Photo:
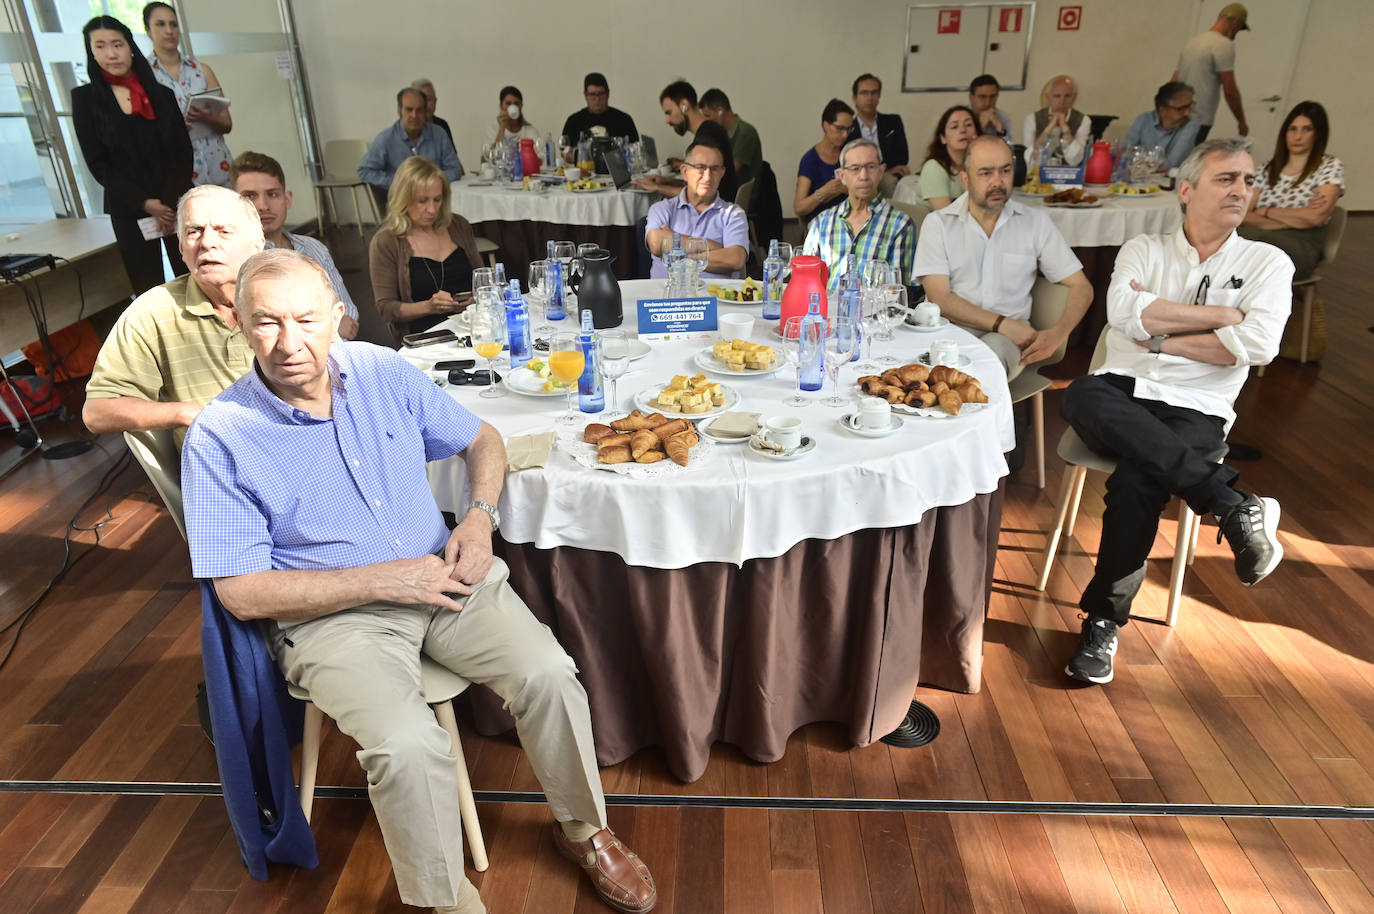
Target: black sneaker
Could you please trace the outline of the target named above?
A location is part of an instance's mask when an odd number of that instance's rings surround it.
[[[1283,547],[1276,535],[1281,509],[1276,499],[1259,497],[1252,493],[1243,493],[1245,501],[1219,516],[1218,544],[1225,537],[1234,553],[1236,573],[1241,582],[1247,585],[1258,583],[1278,565],[1283,556]]]
[[[1068,676],[1082,681],[1104,685],[1113,679],[1113,659],[1118,643],[1116,623],[1108,619],[1088,617],[1084,619],[1079,647],[1066,666],[1065,671]]]

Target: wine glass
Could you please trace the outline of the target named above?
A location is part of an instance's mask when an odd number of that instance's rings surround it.
[[[496,271],[494,267],[478,267],[472,270],[472,276],[471,287],[474,294],[486,287],[498,285]]]
[[[478,395],[484,398],[497,398],[505,395],[507,390],[495,386],[494,358],[501,352],[507,337],[507,326],[504,306],[497,302],[485,301],[479,303],[472,308],[471,332],[474,349],[478,355],[487,360],[488,386]]]
[[[878,293],[881,297],[879,311],[882,332],[881,341],[890,342],[895,339],[893,331],[897,324],[904,320],[908,313],[908,294],[906,286],[898,282],[882,288]],[[880,357],[877,361],[882,365],[894,365],[903,364],[901,359],[889,353]]]
[[[849,316],[837,313],[829,322],[827,336],[824,342],[824,366],[831,379],[832,391],[830,396],[822,399],[821,404],[831,407],[841,408],[849,405],[849,399],[841,397],[838,390],[838,376],[841,368],[850,361],[860,341],[861,325]]]
[[[709,244],[705,238],[690,236],[683,238],[682,246],[689,263],[693,264],[692,275],[692,287],[691,294],[696,294],[700,275],[706,267],[709,256]]]
[[[630,351],[629,340],[624,329],[610,329],[600,331],[602,375],[610,381],[610,395],[607,402],[612,414],[619,411],[617,392],[619,378],[624,375],[628,367]]]
[[[802,316],[793,316],[788,318],[780,328],[782,336],[782,344],[785,356],[796,365],[796,387],[791,394],[782,401],[784,405],[794,407],[804,407],[809,405],[811,400],[801,395],[800,388],[802,367],[800,359]]]
[[[560,381],[568,384],[567,412],[556,421],[563,425],[574,425],[580,421],[574,399],[578,392],[578,381],[585,367],[585,360],[578,331],[561,330],[554,333],[550,345],[548,364],[552,375]]]
[[[571,288],[571,270],[572,264],[576,257],[577,249],[575,243],[570,241],[557,241],[554,246],[554,256],[562,265],[562,277],[565,299]],[[579,315],[573,314],[574,323],[578,321]]]
[[[779,241],[778,246],[779,256],[782,261],[782,269],[781,273],[784,284],[790,279],[791,271],[791,263],[794,253],[793,246],[789,243]]]

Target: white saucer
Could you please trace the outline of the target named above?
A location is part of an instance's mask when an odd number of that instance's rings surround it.
[[[971,366],[972,362],[971,357],[961,352],[957,361],[953,367],[962,370]],[[918,362],[929,367],[935,367],[929,351],[920,354],[917,358]]]
[[[750,436],[726,436],[713,433],[712,428],[717,417],[714,417],[697,422],[697,430],[703,436],[723,445],[741,444],[749,441]]]
[[[846,414],[838,420],[843,428],[855,434],[866,437],[884,437],[901,429],[904,425],[904,421],[897,415],[891,415],[891,424],[886,430],[872,430],[857,423],[858,414]]]
[[[903,321],[903,325],[909,329],[917,332],[928,333],[939,331],[950,325],[950,321],[946,318],[940,315],[935,323],[930,325],[916,324],[909,317]]]
[[[749,450],[758,455],[767,459],[784,461],[796,459],[806,455],[815,450],[816,446],[815,439],[803,435],[802,442],[798,447],[779,453],[761,450],[754,446],[751,439],[749,445]]]

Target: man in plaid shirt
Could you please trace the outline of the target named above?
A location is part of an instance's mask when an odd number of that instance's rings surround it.
[[[916,243],[915,226],[907,216],[878,196],[878,188],[884,172],[880,149],[874,141],[860,138],[851,141],[842,148],[836,175],[849,191],[847,200],[822,212],[811,222],[804,245],[804,253],[820,257],[826,262],[829,272],[827,291],[837,291],[840,276],[849,254],[853,252],[859,265],[868,260],[879,260],[896,265],[903,281],[910,282]]]

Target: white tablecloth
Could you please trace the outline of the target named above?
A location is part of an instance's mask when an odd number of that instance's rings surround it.
[[[693,471],[656,480],[640,480],[582,468],[556,448],[548,467],[509,474],[501,497],[502,535],[508,541],[546,548],[567,545],[619,554],[628,565],[675,569],[701,562],[742,563],[750,558],[777,557],[806,538],[833,539],[858,530],[915,525],[931,507],[959,505],[996,489],[1007,470],[1003,454],[1013,446],[1011,407],[1004,373],[990,349],[965,331],[951,327],[932,335],[901,328],[892,344],[875,343],[873,352],[913,360],[936,338],[956,339],[974,362],[966,371],[980,380],[991,401],[988,407],[956,417],[932,419],[904,415],[904,428],[885,438],[863,438],[839,427],[839,417],[847,411],[815,404],[793,410],[780,402],[796,385],[791,365],[771,377],[724,379],[743,396],[738,409],[799,416],[818,447],[809,455],[793,461],[773,461],[749,452],[747,444],[721,444]],[[473,387],[449,387],[454,397],[507,436],[550,430],[565,407],[563,398],[532,398],[515,394],[484,401]],[[709,342],[660,342],[620,380],[619,406],[629,410],[635,393],[680,373],[697,374],[692,356]],[[465,466],[460,457],[429,464],[430,481],[441,509],[454,511],[467,504]],[[628,328],[634,328],[637,300],[662,295],[662,281],[638,280],[621,283]],[[451,345],[404,351],[418,366],[429,367],[435,359],[457,357]],[[758,319],[751,338],[769,343],[773,323]],[[840,374],[841,389],[855,391],[856,370],[847,366]],[[729,307],[721,310],[758,314],[758,307]],[[586,422],[605,421],[604,415],[586,415]]]
[[[1071,247],[1117,246],[1141,233],[1169,233],[1181,226],[1182,216],[1176,192],[1165,192],[1149,197],[1112,196],[1103,200],[1103,206],[1089,209],[1045,206],[1042,200],[1017,193],[1016,200],[1024,205],[1045,210]]]
[[[573,192],[561,187],[553,187],[541,193],[507,189],[506,182],[484,186],[474,186],[474,178],[468,177],[452,183],[452,209],[474,224],[492,221],[537,221],[563,225],[632,226],[647,214],[651,205],[659,199],[659,195],[611,189],[599,192]]]

